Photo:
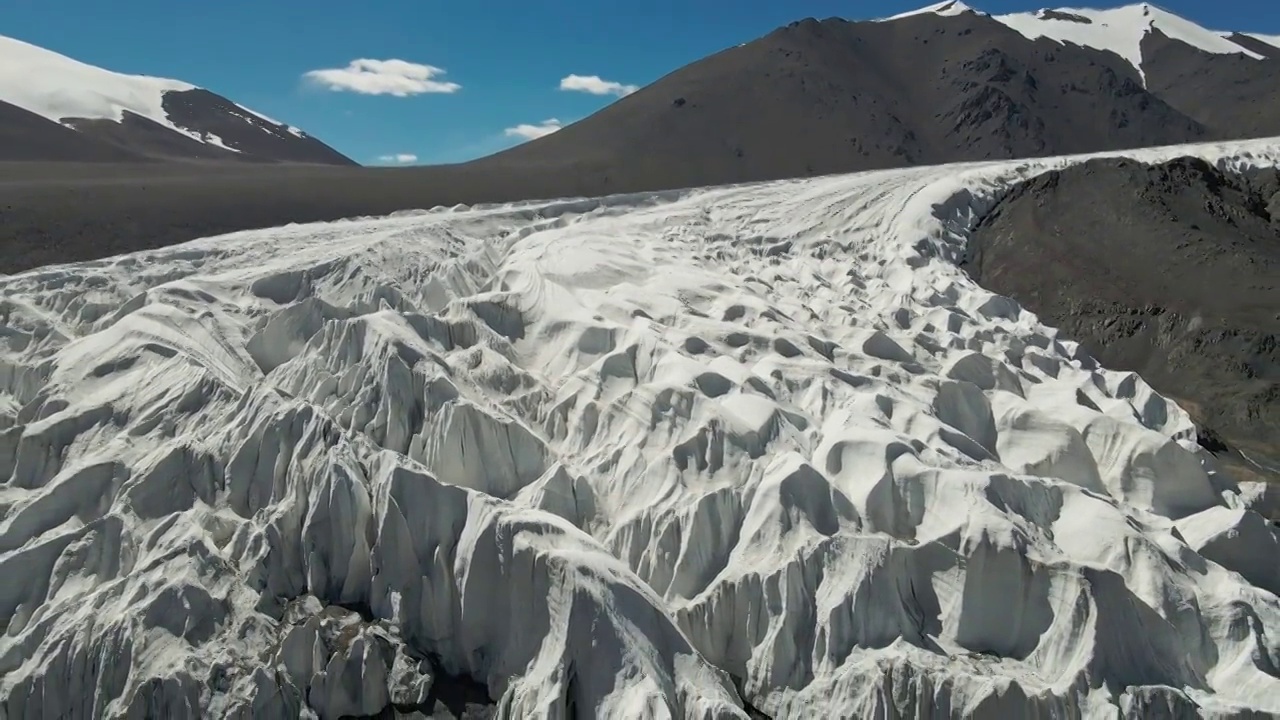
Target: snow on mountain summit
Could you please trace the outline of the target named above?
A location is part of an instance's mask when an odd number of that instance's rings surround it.
[[[297,128],[280,123],[190,83],[167,78],[125,74],[94,66],[20,40],[0,36],[0,101],[86,135],[143,156],[212,157],[241,154],[261,160],[297,160],[346,164],[351,162]],[[173,138],[138,125],[139,121],[158,126],[183,137]],[[102,126],[103,122],[119,125],[113,129]]]
[[[1141,74],[1143,70],[1142,40],[1156,30],[1169,38],[1186,43],[1199,50],[1213,54],[1240,54],[1260,60],[1262,56],[1225,38],[1220,34],[1151,4],[1143,3],[1104,10],[1068,8],[994,16],[997,20],[1031,39],[1045,38],[1115,53],[1126,60]]]
[[[162,106],[165,92],[195,90],[196,86],[180,81],[162,78],[121,74],[90,65],[22,41],[0,36],[0,99],[60,124],[69,119],[78,119],[122,121],[127,111],[177,132],[188,133],[171,122]]]
[[[1041,9],[1033,12],[992,15],[994,19],[1032,40],[1043,38],[1114,53],[1129,62],[1141,75],[1143,71],[1142,40],[1154,31],[1210,54],[1238,54],[1257,59],[1264,59],[1261,55],[1232,41],[1222,33],[1210,30],[1150,3],[1141,3],[1106,9],[1076,8]],[[895,20],[926,14],[950,17],[966,12],[986,14],[958,1],[936,3],[917,10],[900,14],[886,20]],[[1266,42],[1266,37],[1249,35]]]
[[[0,578],[0,639],[0,717],[374,717],[409,707],[426,713],[450,685],[480,686],[496,717],[704,718],[921,717],[1148,717],[1280,713],[1280,604],[1271,529],[1200,447],[1188,415],[1133,374],[1109,371],[1011,300],[980,289],[955,266],[970,223],[1014,182],[1076,162],[1078,157],[906,169],[717,188],[431,211],[250,232],[0,279]],[[1143,161],[1194,155],[1225,165],[1280,161],[1280,140],[1125,152]]]

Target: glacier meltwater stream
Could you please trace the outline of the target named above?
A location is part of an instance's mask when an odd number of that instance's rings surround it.
[[[1108,371],[1012,301],[979,289],[955,267],[970,222],[1011,183],[1078,158],[915,169],[626,197],[448,209],[237,234],[0,279],[0,718],[323,717],[429,712],[445,686],[467,686],[500,717],[599,718],[1148,717],[1280,713],[1280,572],[1275,532],[1250,505],[1254,494],[1214,468],[1185,412],[1132,374]],[[1221,163],[1275,164],[1280,141],[1126,152],[1146,160],[1193,153]]]

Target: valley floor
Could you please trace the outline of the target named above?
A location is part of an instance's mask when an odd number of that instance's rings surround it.
[[[748,717],[966,716],[1156,717],[1280,712],[1280,539],[1260,513],[1274,497],[1221,471],[1199,444],[1191,417],[1133,373],[1110,371],[1014,301],[979,288],[959,267],[971,226],[1013,184],[1079,158],[888,171],[724,188],[432,211],[248,232],[0,278],[0,576],[27,580],[0,586],[0,717],[369,715],[471,707],[483,687],[499,717]],[[1227,167],[1280,161],[1280,140],[1125,152],[1153,162],[1191,153]]]

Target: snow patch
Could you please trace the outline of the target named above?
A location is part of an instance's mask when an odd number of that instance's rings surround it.
[[[931,14],[947,17],[953,17],[968,12],[983,14],[958,0],[946,0],[946,1],[933,4],[920,9],[899,14],[883,19],[883,21],[892,21],[920,15]]]

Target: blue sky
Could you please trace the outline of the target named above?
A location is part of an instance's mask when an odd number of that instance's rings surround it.
[[[0,32],[116,71],[172,77],[206,87],[274,118],[299,126],[360,162],[377,163],[382,156],[414,156],[419,163],[456,162],[491,153],[520,141],[506,130],[555,118],[565,123],[581,119],[617,98],[559,88],[566,76],[596,77],[624,85],[643,85],[710,53],[759,37],[778,26],[803,17],[880,17],[926,5],[926,0],[867,3],[853,0],[549,0],[539,3],[505,0],[220,0],[214,3],[179,0],[4,0],[0,5]],[[1272,0],[1165,0],[1159,5],[1210,27],[1280,34],[1280,7]],[[325,85],[369,84],[368,70],[352,81],[349,64],[355,59],[400,60],[444,70],[429,78],[398,80],[403,90],[421,89],[424,83],[457,83],[459,90],[394,96],[330,91]],[[970,4],[992,13],[1032,10],[1053,3],[1006,0],[969,0]],[[309,71],[345,69],[349,72],[311,75]],[[1120,4],[1081,1],[1079,6]]]

